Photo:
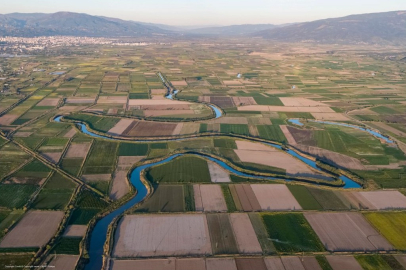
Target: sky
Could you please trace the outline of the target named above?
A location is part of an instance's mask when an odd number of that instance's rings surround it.
[[[355,14],[402,10],[406,10],[406,1],[402,0],[285,0],[71,0],[67,1],[51,0],[16,0],[8,1],[4,0],[0,10],[2,14],[17,12],[27,13],[36,12],[50,13],[60,11],[80,12],[129,20],[172,25],[220,25],[269,23],[274,24],[279,24],[310,21],[320,19],[345,16]]]

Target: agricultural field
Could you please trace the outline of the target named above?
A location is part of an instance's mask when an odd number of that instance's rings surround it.
[[[92,240],[93,221],[103,227],[105,236],[112,220],[107,214],[128,210],[112,227],[111,247],[106,252],[111,269],[229,270],[284,270],[399,269],[405,268],[406,150],[406,90],[404,50],[388,46],[300,44],[279,44],[272,41],[235,39],[224,42],[207,37],[203,40],[157,42],[158,36],[138,46],[95,45],[48,49],[46,58],[34,51],[27,57],[0,57],[0,117],[0,268],[8,264],[33,265],[48,262],[50,267],[74,269],[78,261],[85,262],[95,253],[80,250],[81,240]],[[344,173],[356,188],[344,189],[336,179]],[[128,179],[132,171],[141,167],[142,182],[134,175]],[[135,205],[121,208],[125,203],[149,195]],[[142,188],[145,183],[151,188],[151,195]],[[321,253],[348,251],[345,255]],[[176,89],[178,94],[167,97],[168,92]],[[275,179],[252,178],[267,175]],[[392,254],[374,254],[380,251]]]

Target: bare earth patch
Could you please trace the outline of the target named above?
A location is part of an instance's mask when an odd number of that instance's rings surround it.
[[[296,200],[289,190],[286,185],[282,184],[252,184],[251,187],[256,196],[257,199],[262,209],[266,211],[285,210],[300,210],[302,209],[300,205]]]
[[[280,258],[286,270],[306,270],[303,265],[299,257],[293,256],[284,256]]]
[[[268,270],[285,270],[285,268],[282,262],[280,257],[266,257],[268,258],[264,258],[264,261]]]
[[[119,257],[142,257],[165,256],[198,255],[205,255],[212,254],[211,245],[206,216],[202,214],[189,214],[185,215],[137,215],[125,216],[120,223],[116,232],[115,245],[113,255]]]
[[[10,232],[8,232],[1,242],[0,245],[1,248],[28,247],[40,247],[46,244],[55,234],[64,215],[64,212],[60,211],[31,211],[26,213],[22,219]]]
[[[188,85],[186,81],[171,81],[172,85],[175,86],[187,86]]]
[[[78,131],[74,128],[72,128],[62,137],[68,138],[72,138],[77,132]]]
[[[36,106],[57,106],[60,99],[58,98],[46,98],[44,99],[37,104]]]
[[[221,186],[217,185],[194,185],[193,187],[197,192],[194,194],[199,194],[200,193],[202,205],[202,210],[205,212],[225,212],[227,211],[227,207],[222,191]],[[199,200],[198,200],[196,204],[200,209],[200,204]],[[196,190],[198,190],[199,188],[200,192]],[[197,199],[199,199],[198,196],[197,195]]]
[[[178,270],[174,267],[176,267],[175,259],[174,258],[171,258],[167,259],[155,259],[133,260],[111,260],[110,269],[113,270],[132,270],[136,269],[149,270]]]
[[[246,162],[254,163],[285,169],[287,174],[297,176],[311,176],[315,177],[318,173],[314,171],[309,167],[299,160],[278,149],[260,144],[246,141],[236,141],[238,149],[233,151],[237,154],[241,161]]]
[[[326,112],[320,113],[314,112],[312,113],[311,113],[314,118],[318,120],[323,120],[340,121],[346,121],[350,120],[345,114],[339,113],[330,113]]]
[[[127,178],[127,171],[121,170],[119,170],[115,172],[113,179],[112,186],[110,192],[110,198],[114,200],[118,200],[124,196],[130,191],[130,187]]]
[[[256,211],[260,211],[261,207],[250,185],[248,184],[235,184],[237,185],[232,185],[230,186],[230,190],[235,188],[235,193],[236,193],[242,209],[243,210],[247,212]]]
[[[74,270],[76,266],[79,256],[77,255],[63,255],[57,254],[59,255],[51,255],[48,257],[54,257],[48,264],[48,268],[52,269],[63,270]]]
[[[84,158],[86,157],[91,145],[91,143],[79,143],[77,144],[71,144],[68,149],[65,156],[67,158]]]
[[[228,172],[221,167],[215,163],[211,162],[208,162],[208,166],[211,178],[211,182],[218,183],[224,183],[231,182],[230,177]]]
[[[360,205],[364,205],[366,209],[367,208],[373,210],[377,210],[400,209],[406,209],[406,198],[403,194],[398,191],[366,191],[364,192],[353,192],[356,193],[355,197],[358,201]]]
[[[328,261],[333,269],[334,270],[344,270],[342,269],[349,270],[364,270],[361,266],[353,256],[339,256],[327,255],[326,257]]]
[[[9,114],[5,114],[7,115],[0,116],[0,125],[9,125],[15,121],[20,115]]]
[[[250,220],[248,214],[244,213],[235,213],[230,215],[230,220],[234,233],[238,247],[239,252],[245,254],[262,254],[262,249],[258,241],[257,237]]]
[[[43,155],[43,156],[54,163],[58,163],[63,153],[61,152],[46,152],[41,154]]]
[[[281,125],[279,126],[282,131],[284,134],[290,145],[295,145],[297,144],[296,141],[290,132],[286,125]]]
[[[327,250],[332,251],[382,251],[393,250],[393,248],[366,220],[360,213],[351,212],[343,213],[309,213],[304,214],[306,218],[324,245]]]
[[[87,226],[85,225],[71,225],[67,227],[64,233],[64,236],[67,237],[82,237],[86,234],[87,228]]]
[[[206,263],[204,259],[205,258],[189,258],[185,259],[176,259],[176,270],[192,270],[190,269],[197,270],[206,270]]]
[[[108,134],[117,135],[122,135],[125,130],[132,124],[134,120],[130,119],[121,119],[116,125],[107,132]]]
[[[131,167],[136,163],[140,161],[146,157],[144,156],[119,156],[118,161],[118,167],[121,169],[126,169]]]
[[[111,179],[111,174],[90,174],[88,175],[82,175],[82,180],[84,180],[86,182],[105,181],[110,181]]]
[[[300,112],[321,113],[335,113],[331,108],[327,107],[296,107],[276,106],[256,105],[247,105],[249,106],[244,106],[238,107],[239,112],[240,111],[260,111],[267,112],[265,111],[272,112]]]
[[[16,133],[15,133],[14,137],[28,137],[32,134],[34,133],[32,132],[26,132],[20,131]]]
[[[207,259],[206,260],[206,270],[237,270],[237,267],[234,259],[232,258],[209,258]]]
[[[294,97],[281,97],[279,98],[284,105],[284,106],[291,107],[305,107],[309,106],[310,107],[317,107],[321,106],[324,107],[328,107],[329,105],[323,103],[318,101],[311,100],[306,98]]]
[[[75,104],[80,104],[93,103],[95,102],[95,98],[82,98],[70,97],[72,98],[67,98],[65,103],[70,104],[68,103]]]

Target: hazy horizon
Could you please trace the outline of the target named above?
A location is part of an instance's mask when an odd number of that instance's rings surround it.
[[[128,20],[177,26],[214,26],[244,24],[280,24],[309,21],[357,14],[406,10],[406,3],[401,3],[397,0],[380,1],[376,0],[365,0],[353,1],[347,0],[335,1],[335,4],[321,0],[276,0],[272,1],[258,0],[252,0],[220,1],[209,0],[203,1],[196,1],[192,4],[185,0],[174,0],[169,2],[161,0],[140,3],[128,0],[123,0],[119,3],[105,0],[90,0],[84,1],[72,0],[68,2],[58,2],[47,0],[30,1],[26,0],[15,0],[2,7],[2,14],[13,13],[52,13],[61,11],[85,13],[92,15],[112,17]]]

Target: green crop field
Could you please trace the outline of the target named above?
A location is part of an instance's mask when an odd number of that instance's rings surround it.
[[[270,126],[262,125],[257,126],[257,127],[260,137],[268,140],[280,142],[287,142],[287,141],[284,135],[279,126],[275,125]]]
[[[151,168],[147,173],[148,180],[154,183],[187,183],[210,182],[211,180],[210,174],[208,168],[207,162],[203,159],[198,157],[192,156],[184,156],[175,159],[168,163]]]
[[[254,229],[257,236],[258,240],[261,245],[262,249],[265,254],[274,254],[276,253],[276,249],[272,241],[269,237],[265,226],[260,214],[258,213],[248,213],[249,216]]]
[[[11,254],[2,254],[0,257],[0,269],[7,269],[11,266],[24,266],[28,264],[32,258],[33,256],[33,254],[15,254],[17,255]]]
[[[210,233],[212,247],[214,254],[234,254],[238,253],[237,244],[233,234],[233,232],[230,221],[228,215],[224,214],[207,214],[207,221]]]
[[[62,237],[62,238],[58,240],[57,244],[51,252],[52,253],[60,254],[75,255],[79,255],[80,253],[79,246],[82,239],[80,238],[74,238]]]
[[[99,213],[100,211],[101,210],[97,208],[91,209],[76,208],[73,212],[71,216],[69,221],[69,225],[87,225],[93,217]]]
[[[220,128],[221,133],[232,134],[244,135],[248,136],[249,134],[249,129],[247,125],[241,124],[222,124],[221,123]]]
[[[185,207],[184,188],[182,185],[160,185],[154,187],[154,192],[150,198],[138,208],[137,207],[136,212],[181,212],[185,211]]]
[[[305,186],[297,185],[287,185],[290,191],[304,210],[322,210],[323,208],[319,203],[313,196]]]
[[[231,149],[237,149],[237,146],[234,140],[230,139],[214,139],[214,147],[228,148]]]
[[[384,237],[388,239],[391,244],[396,248],[400,250],[406,250],[406,213],[392,212],[394,213],[388,212],[375,212],[373,213],[363,213],[366,217]]]
[[[324,210],[348,210],[349,208],[333,191],[320,189],[312,188],[307,188],[310,193]]]
[[[82,208],[91,209],[100,208],[98,209],[103,209],[108,206],[107,202],[104,201],[94,193],[88,190],[83,190],[79,196],[76,203],[78,207]]]
[[[267,229],[268,235],[272,240],[276,248],[280,252],[311,252],[324,251],[324,247],[311,227],[302,214],[261,214],[263,220]]]
[[[358,255],[356,256],[355,257],[358,262],[359,262],[363,269],[368,270],[373,270],[377,269],[382,270],[392,270],[392,267],[385,261],[381,255],[370,255],[366,256]]]
[[[92,146],[91,151],[84,165],[84,169],[83,174],[100,174],[113,173],[114,167],[116,160],[116,155],[118,144],[114,142],[106,141],[95,141]]]
[[[11,208],[9,209],[16,208],[22,208],[28,201],[32,195],[37,189],[39,187],[32,185],[9,184],[0,184],[0,207]]]
[[[124,143],[120,143],[118,153],[119,156],[143,156],[147,155],[148,151],[148,144],[140,144]]]
[[[237,210],[236,207],[235,203],[228,185],[222,184],[224,185],[221,185],[222,190],[227,206],[228,211],[231,212],[235,212]]]
[[[73,176],[77,176],[82,166],[83,160],[84,159],[80,159],[74,158],[76,159],[65,158],[67,159],[63,159],[61,163],[61,168],[67,172],[73,175]]]

